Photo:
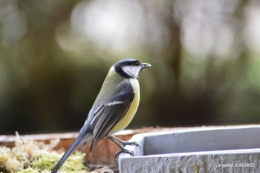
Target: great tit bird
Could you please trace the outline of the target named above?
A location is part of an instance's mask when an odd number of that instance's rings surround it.
[[[112,135],[115,133],[126,128],[129,124],[133,118],[137,110],[139,104],[140,96],[139,81],[138,81],[140,72],[146,68],[151,67],[151,65],[147,63],[141,63],[140,61],[133,59],[125,59],[116,63],[111,67],[99,93],[88,115],[88,116],[75,141],[65,153],[57,164],[56,164],[51,173],[56,173],[69,156],[75,151],[80,144],[81,144],[83,150],[89,141],[90,142],[92,140],[90,151],[96,146],[99,141],[106,137],[112,141],[120,148],[119,152],[115,154],[115,158],[117,159],[120,153],[127,153],[132,155],[131,151],[124,149],[124,145],[139,145],[134,142],[126,142],[119,139]]]

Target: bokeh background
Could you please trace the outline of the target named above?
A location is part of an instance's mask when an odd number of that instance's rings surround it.
[[[260,0],[254,0],[143,0],[91,0],[87,1],[73,0],[0,0],[0,134],[13,134],[16,130],[22,133],[45,133],[69,131],[78,131],[83,124],[106,75],[110,67],[116,62],[124,58],[134,58],[153,64],[152,68],[143,71],[140,77],[141,93],[141,103],[136,117],[128,128],[140,128],[146,126],[162,126],[169,127],[260,123]]]

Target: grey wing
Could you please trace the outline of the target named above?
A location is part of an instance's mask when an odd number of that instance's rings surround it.
[[[105,137],[111,130],[120,119],[124,116],[131,104],[134,98],[135,93],[134,95],[133,89],[129,81],[126,81],[121,84],[119,89],[113,98],[112,98],[106,103],[98,107],[93,118],[91,123],[90,123],[92,131],[93,136],[93,140],[92,144],[90,148],[90,151],[95,147],[97,143]]]

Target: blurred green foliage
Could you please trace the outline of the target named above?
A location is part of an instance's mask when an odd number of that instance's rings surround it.
[[[104,0],[81,1],[77,0],[48,0],[44,1],[22,0],[0,0],[0,134],[11,133],[17,130],[22,133],[52,132],[78,130],[83,124],[107,73],[110,67],[120,59],[131,57],[153,64],[152,68],[142,73],[140,78],[141,92],[141,102],[137,115],[129,128],[134,128],[146,126],[182,126],[256,123],[260,122],[260,28],[260,3],[256,0],[200,0],[196,1],[188,0],[140,0],[125,1],[115,0],[108,1]]]

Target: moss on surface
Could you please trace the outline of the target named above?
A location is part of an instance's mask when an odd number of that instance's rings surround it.
[[[55,146],[59,143],[59,140],[53,140],[48,144],[43,143],[45,142],[41,142],[30,140],[24,140],[19,137],[18,133],[16,133],[16,137],[15,146],[12,148],[8,148],[4,146],[0,146],[0,172],[3,173],[49,173],[50,171],[59,160],[64,152],[62,151],[54,151]],[[85,154],[77,151],[71,155],[61,168],[59,172],[62,173],[76,172],[79,173],[87,173],[86,168],[83,164]]]

